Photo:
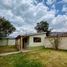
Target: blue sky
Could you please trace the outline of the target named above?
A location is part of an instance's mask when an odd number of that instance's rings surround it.
[[[2,16],[11,21],[11,25],[12,24],[16,27],[16,31],[15,32],[11,34],[11,36],[15,36],[19,34],[32,33],[37,31],[34,29],[34,28],[37,22],[39,22],[43,20],[44,21],[48,21],[48,22],[50,26],[50,28],[54,29],[51,31],[61,31],[65,32],[66,31],[67,33],[67,0],[0,0],[0,16]]]

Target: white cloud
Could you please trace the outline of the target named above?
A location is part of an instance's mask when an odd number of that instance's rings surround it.
[[[46,4],[47,3],[49,5],[53,4],[57,1],[55,0],[47,0]]]
[[[62,27],[60,28],[55,27],[57,28],[53,28],[52,32],[53,31],[57,31],[61,32],[65,31],[63,32],[67,31],[67,16],[65,15],[59,15],[52,20],[52,25],[55,26],[56,25],[61,26],[62,24]]]
[[[40,17],[37,21],[38,22],[43,21],[41,20],[47,21],[50,25],[52,21],[55,17],[55,11],[51,10],[52,11],[47,11],[44,16]]]
[[[11,2],[13,5],[13,7],[9,10],[4,10],[6,9],[1,10],[1,15],[5,17],[10,20],[12,24],[16,27],[17,31],[16,29],[16,33],[19,33],[19,35],[21,31],[23,32],[25,32],[21,30],[26,30],[24,31],[29,32],[27,31],[31,32],[35,32],[34,27],[37,22],[37,20],[41,19],[43,17],[46,19],[48,20],[49,18],[49,22],[51,17],[52,18],[54,15],[56,13],[52,11],[48,11],[49,8],[45,5],[42,3],[37,4],[37,6],[33,5],[32,2],[34,2],[30,0],[26,1],[28,0],[23,0],[17,1],[19,0],[13,0],[15,1]],[[8,3],[7,1],[6,3]],[[9,16],[10,16],[10,17],[9,18]],[[45,16],[46,17],[44,17],[44,16]],[[48,16],[49,16],[50,17],[48,17]]]
[[[67,18],[67,16],[65,15],[61,16],[63,15],[57,15],[59,16],[55,17],[56,11],[55,4],[53,4],[57,1],[55,0],[47,0],[47,4],[50,5],[52,5],[51,9],[49,12],[49,7],[46,6],[43,2],[44,1],[42,0],[42,2],[41,2],[37,4],[37,1],[35,0],[0,0],[0,4],[1,2],[0,7],[0,16],[3,16],[11,21],[11,23],[15,26],[17,30],[13,33],[13,35],[16,34],[16,35],[19,34],[26,32],[28,33],[31,32],[36,32],[34,28],[34,27],[36,23],[41,21],[44,20],[45,22],[45,20],[49,22],[50,25],[56,25],[60,23],[65,23],[63,22],[67,23],[65,18]],[[35,1],[37,5],[34,5],[33,1],[34,2]],[[65,10],[63,7],[63,11],[66,11],[66,7]],[[64,30],[66,27],[65,25],[65,27]],[[10,9],[7,9],[8,8]]]
[[[67,6],[65,5],[64,4],[62,11],[63,13],[64,11],[67,15]]]
[[[61,23],[66,23],[67,21],[67,16],[65,15],[59,15],[53,19],[52,24],[55,25]]]
[[[53,29],[52,32],[67,32],[67,28],[61,28],[59,29]]]
[[[12,4],[12,0],[2,0],[4,5],[9,6],[13,5]]]
[[[67,0],[63,0],[63,2],[67,3]]]
[[[13,3],[12,5],[13,1],[14,0],[0,0],[0,7],[6,9],[8,9],[12,8],[12,7]]]

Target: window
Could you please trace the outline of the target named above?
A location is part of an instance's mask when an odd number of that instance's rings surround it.
[[[39,37],[34,37],[33,40],[33,42],[41,42],[41,38]]]

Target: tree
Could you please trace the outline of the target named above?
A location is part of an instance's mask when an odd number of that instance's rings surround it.
[[[2,17],[0,17],[0,37],[6,37],[7,36],[16,30],[16,28],[10,23],[11,22]]]
[[[41,21],[39,24],[38,22],[35,28],[37,31],[38,32],[47,32],[49,27],[49,23],[48,25],[47,21]]]
[[[58,47],[60,43],[61,39],[61,37],[57,35],[58,36],[51,37],[53,38],[48,37],[49,42],[52,44],[54,49],[57,50],[58,50]]]

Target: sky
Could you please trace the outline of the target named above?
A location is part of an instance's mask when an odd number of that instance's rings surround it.
[[[54,31],[61,32],[67,32],[67,0],[0,0],[0,16],[4,17],[12,23],[10,24],[12,24],[16,27],[16,31],[11,34],[12,35],[9,35],[14,37],[20,34],[33,33],[37,31],[33,28],[37,25],[35,24],[41,21],[47,21],[49,24],[49,28],[53,30],[52,31],[56,32]]]

